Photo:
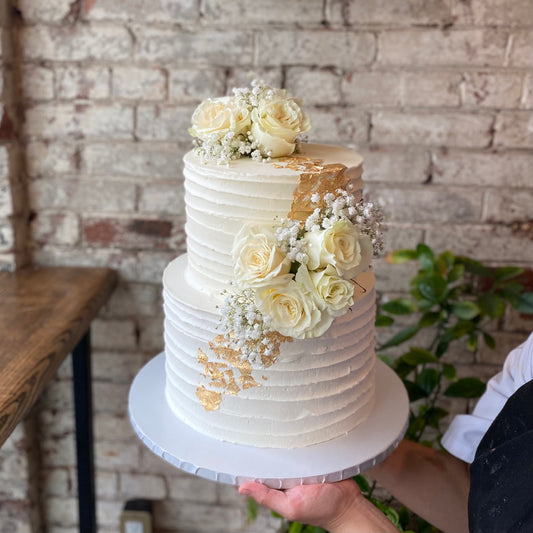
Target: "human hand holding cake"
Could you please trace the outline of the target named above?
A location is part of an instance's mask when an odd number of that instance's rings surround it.
[[[301,485],[285,491],[271,489],[261,484],[249,482],[241,485],[238,491],[242,494],[254,498],[258,503],[271,509],[287,519],[321,527],[325,529],[330,533],[387,533],[398,532],[397,528],[376,507],[363,497],[356,483],[349,479],[340,482],[309,485]]]

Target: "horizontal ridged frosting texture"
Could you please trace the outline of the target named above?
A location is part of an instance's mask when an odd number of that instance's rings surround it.
[[[335,319],[329,330],[318,338],[281,342],[278,358],[270,367],[254,362],[243,380],[243,370],[221,360],[213,350],[213,340],[221,334],[218,307],[222,302],[222,292],[230,287],[233,271],[231,252],[234,238],[244,223],[257,222],[269,223],[287,216],[292,204],[294,191],[306,167],[277,161],[259,163],[245,157],[226,166],[203,162],[191,151],[184,159],[187,246],[189,251],[168,264],[163,277],[165,354],[166,358],[166,395],[168,403],[177,416],[199,432],[220,440],[261,447],[290,448],[311,445],[346,434],[369,416],[374,404],[374,360],[375,278],[371,272],[364,272],[355,279],[357,300],[346,314]],[[322,165],[344,164],[356,195],[361,196],[362,158],[352,150],[329,146],[308,144],[297,157],[320,161]],[[218,372],[233,384],[233,389],[223,390],[221,403],[212,410],[206,410],[198,396],[199,388],[213,388],[213,381],[209,382],[209,372]]]
[[[298,184],[302,170],[296,169],[294,164],[275,161],[261,163],[245,158],[231,162],[228,166],[204,162],[191,151],[184,158],[187,251],[189,258],[187,280],[194,288],[218,298],[222,288],[227,288],[233,274],[231,253],[234,237],[246,222],[271,223],[277,218],[286,217],[290,210],[294,191]],[[348,168],[347,172],[353,174],[355,190],[361,189],[362,158],[355,152],[346,148],[312,144],[304,144],[301,153],[289,159],[301,158],[304,168],[306,159],[321,161],[323,165],[340,163]]]
[[[267,368],[254,364],[253,375],[259,386],[241,390],[235,395],[224,395],[220,407],[213,411],[206,411],[196,396],[197,387],[205,381],[204,368],[198,359],[198,350],[209,354],[211,341],[220,333],[217,329],[219,318],[216,307],[207,305],[205,296],[179,282],[183,277],[187,261],[185,255],[178,258],[167,267],[164,277],[165,341],[167,381],[166,392],[168,403],[176,414],[196,430],[218,439],[255,446],[288,448],[309,445],[345,434],[367,417],[373,406],[374,394],[374,327],[375,305],[374,276],[371,272],[362,273],[356,280],[365,292],[348,313],[336,319],[330,329],[319,338],[281,343],[280,354],[274,364]]]

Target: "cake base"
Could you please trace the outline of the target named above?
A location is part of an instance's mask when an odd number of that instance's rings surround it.
[[[151,451],[179,469],[206,479],[233,485],[239,485],[246,481],[258,481],[272,488],[287,489],[298,485],[340,481],[363,472],[386,458],[398,445],[406,431],[409,412],[409,403],[407,393],[401,381],[394,372],[380,360],[376,360],[376,403],[372,414],[351,432],[341,437],[308,447],[288,449],[260,448],[219,441],[198,433],[176,417],[166,402],[165,393],[165,354],[161,353],[145,365],[133,381],[129,395],[129,414],[132,425],[138,436]]]

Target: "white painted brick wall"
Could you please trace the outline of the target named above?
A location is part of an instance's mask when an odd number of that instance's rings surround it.
[[[530,0],[446,0],[391,2],[384,0],[276,0],[261,4],[240,0],[136,0],[128,1],[16,0],[21,20],[13,27],[7,2],[0,7],[2,111],[10,111],[0,123],[0,268],[14,267],[16,247],[27,247],[36,263],[106,266],[118,269],[120,286],[93,325],[93,369],[99,533],[117,533],[120,512],[127,497],[153,497],[158,526],[168,531],[212,532],[222,528],[227,533],[275,532],[280,523],[263,509],[255,525],[246,526],[245,501],[233,489],[181,473],[151,453],[134,435],[126,413],[129,384],[143,364],[162,349],[161,273],[168,262],[185,249],[182,157],[191,144],[187,131],[194,106],[206,97],[230,93],[231,87],[247,84],[252,74],[302,97],[313,123],[309,140],[356,147],[364,156],[367,191],[386,204],[388,217],[387,251],[425,242],[439,250],[447,249],[493,263],[532,266],[533,248],[531,229],[533,146],[533,16]],[[49,533],[73,533],[76,529],[75,456],[70,364],[62,366],[40,403],[43,498]],[[451,357],[462,375],[491,376],[507,352],[533,327],[531,320],[510,311],[494,333],[500,345],[498,352],[479,351],[475,357],[458,349]],[[374,264],[380,291],[385,299],[403,293],[415,272],[411,264],[391,266],[381,259]],[[21,499],[28,482],[23,475],[14,480],[13,465],[28,459],[9,442],[0,452],[0,480],[10,478]],[[0,523],[29,533],[29,506],[18,501],[18,506],[0,505]],[[20,93],[8,75],[14,32],[20,46]],[[14,102],[25,117],[19,129]],[[448,407],[456,413],[465,403],[451,402]]]
[[[58,65],[54,70],[55,76],[54,84],[57,98],[61,100],[80,99],[98,100],[105,99],[110,97],[111,78],[110,68],[103,66],[90,66],[83,67],[75,65],[62,66]]]
[[[83,103],[46,105],[40,104],[30,107],[26,111],[26,130],[33,137],[40,139],[71,138],[90,138],[99,139],[103,137],[116,140],[125,139],[132,139],[134,119],[133,109],[118,105],[98,105],[88,102]]]
[[[130,59],[133,52],[133,37],[126,28],[112,25],[95,25],[79,25],[74,29],[69,25],[53,26],[43,25],[25,26],[20,31],[20,38],[24,45],[22,49],[23,58],[27,60],[72,61],[85,61],[100,60],[117,61]]]

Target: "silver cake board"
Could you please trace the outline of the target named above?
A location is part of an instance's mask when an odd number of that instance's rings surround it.
[[[129,394],[129,413],[132,426],[139,437],[150,450],[174,466],[189,473],[211,480],[233,485],[239,485],[246,481],[257,481],[273,488],[287,489],[298,485],[340,481],[363,472],[386,458],[397,446],[405,434],[409,413],[409,403],[406,391],[401,381],[392,369],[378,359],[376,367],[376,404],[370,416],[352,431],[344,436],[315,445],[290,449],[263,448],[234,444],[213,439],[196,431],[177,418],[168,405],[165,396],[165,354],[161,353],[146,364],[134,379]]]

